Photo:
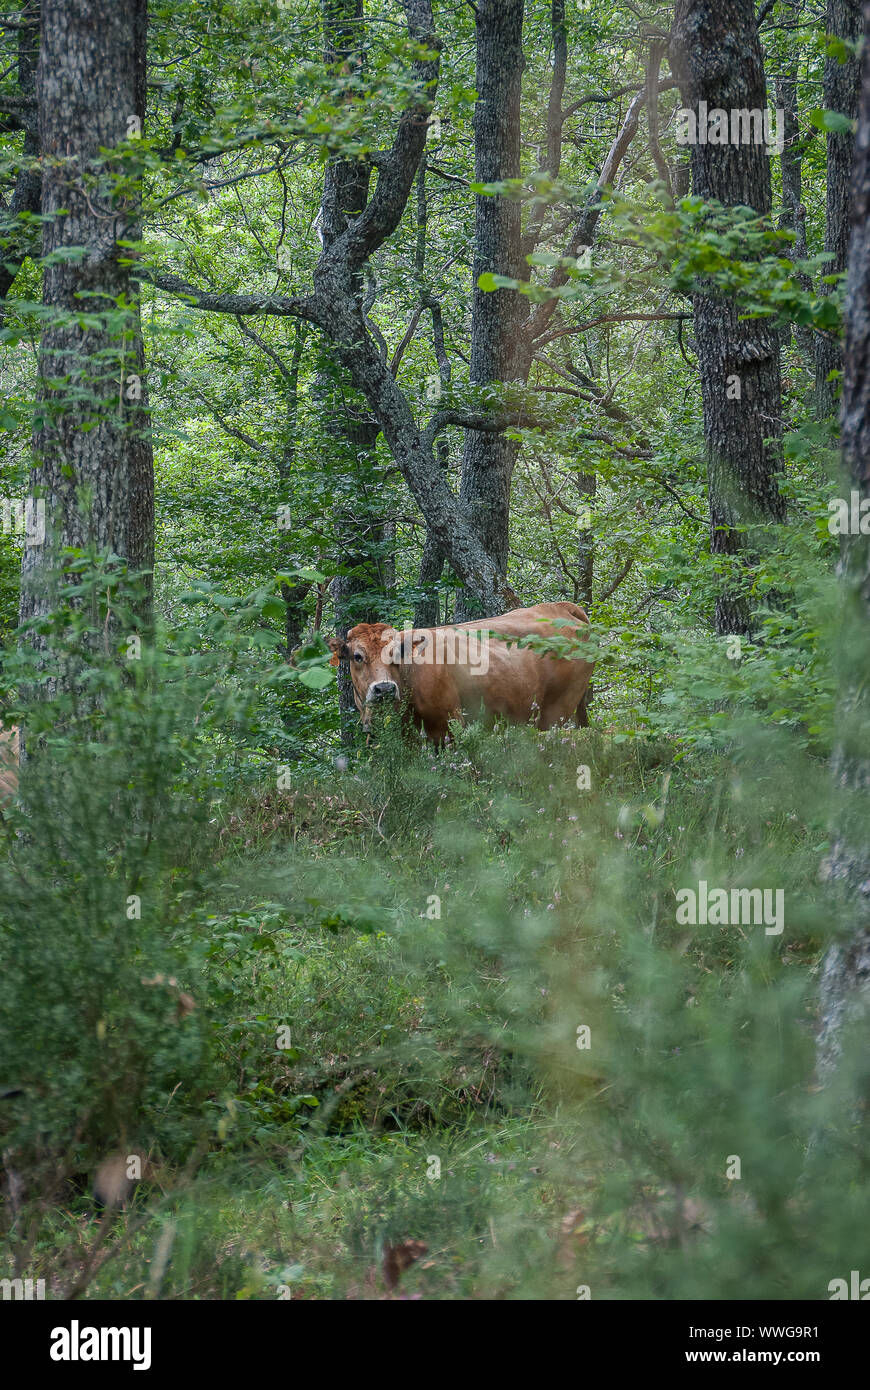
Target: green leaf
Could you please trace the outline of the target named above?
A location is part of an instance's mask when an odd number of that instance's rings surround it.
[[[285,605],[279,598],[269,598],[263,603],[260,611],[263,617],[273,619],[280,621],[285,617]]]
[[[478,278],[478,287],[484,291],[489,292],[503,288],[518,288],[518,282],[513,278],[488,272],[484,272]]]
[[[850,134],[855,131],[857,123],[851,118],[839,112],[820,108],[813,108],[809,114],[810,123],[819,130],[843,134]]]
[[[301,578],[314,583],[325,583],[328,577],[315,568],[309,567],[301,567],[288,571],[279,573],[277,577],[280,580],[288,581],[295,578]]]
[[[323,689],[333,681],[334,677],[333,671],[327,667],[315,666],[299,672],[298,678],[301,683],[310,688],[318,690]]]

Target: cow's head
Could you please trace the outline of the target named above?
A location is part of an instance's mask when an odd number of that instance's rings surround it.
[[[349,663],[355,702],[360,714],[363,728],[368,731],[371,726],[372,710],[375,705],[391,702],[397,705],[402,694],[402,669],[413,650],[414,641],[419,640],[420,634],[404,633],[385,623],[363,623],[352,628],[344,641],[336,637],[330,638],[329,643],[332,653],[331,664],[337,667],[342,659]]]

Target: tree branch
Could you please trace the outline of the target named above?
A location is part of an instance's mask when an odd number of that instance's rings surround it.
[[[319,325],[321,320],[314,296],[285,296],[265,294],[245,294],[205,291],[174,274],[156,271],[146,266],[137,266],[131,272],[131,278],[151,285],[155,288],[176,298],[189,301],[192,306],[205,311],[231,314],[235,316],[265,315],[298,317]]]
[[[579,324],[567,326],[552,332],[540,338],[535,344],[536,353],[556,339],[581,332],[605,324],[637,321],[678,320],[693,319],[693,313],[663,313],[633,313],[602,315]]]
[[[292,376],[291,369],[287,367],[280,355],[253,330],[248,326],[240,316],[236,315],[237,324],[241,333],[255,344],[265,354],[272,360],[285,380],[290,380]]]
[[[501,414],[479,412],[457,408],[451,408],[437,412],[432,418],[421,435],[422,442],[431,447],[438,433],[449,424],[467,429],[488,432],[502,432],[507,429],[528,428],[546,428],[552,423],[525,411],[518,411]]]
[[[191,385],[189,387],[193,395],[203,403],[225,433],[239,440],[256,452],[262,454],[267,454],[269,451],[266,445],[259,443],[246,433],[238,428],[230,425],[203,393]]]
[[[38,113],[35,98],[25,95],[2,94],[0,98],[0,113],[10,117],[17,128],[31,134],[36,134],[38,129]]]
[[[644,90],[644,84],[629,84],[616,89],[612,92],[602,95],[591,94],[581,98],[573,103],[562,112],[562,119],[563,123],[579,110],[584,105],[593,103],[600,104],[605,104],[632,93],[638,93]],[[675,79],[668,79],[658,83],[658,92],[675,88],[679,85]]]
[[[576,221],[575,228],[564,253],[565,257],[576,257],[580,248],[591,244],[600,214],[600,200],[605,187],[612,183],[623,157],[637,130],[640,112],[644,103],[644,93],[642,89],[632,100],[622,126],[605,160],[599,177]],[[554,298],[538,305],[527,321],[525,331],[527,341],[532,345],[546,329],[560,301]],[[563,265],[553,269],[548,286],[552,291],[568,283],[569,273]]]
[[[669,199],[674,199],[669,167],[661,149],[658,131],[658,99],[659,91],[658,80],[661,64],[667,48],[667,41],[653,40],[650,45],[645,90],[650,148],[659,178],[665,186]]]
[[[602,602],[611,596],[628,575],[634,564],[635,557],[631,556],[626,562],[614,579],[598,596],[598,602]]]
[[[406,12],[409,38],[435,54],[434,58],[417,58],[413,64],[417,91],[400,116],[398,129],[388,156],[378,160],[378,177],[375,191],[364,212],[349,225],[343,250],[351,270],[357,270],[397,227],[404,212],[417,167],[425,147],[429,116],[433,107],[440,66],[440,42],[435,32],[430,0],[402,0]]]

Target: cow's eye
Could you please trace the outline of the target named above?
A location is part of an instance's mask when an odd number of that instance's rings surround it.
[[[354,661],[358,663],[362,663],[364,659],[363,654],[359,652],[355,652],[353,657]]]

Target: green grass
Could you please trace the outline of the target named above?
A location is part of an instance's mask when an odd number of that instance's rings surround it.
[[[252,793],[221,807],[223,857],[197,908],[177,914],[172,943],[190,963],[186,979],[212,1060],[209,1091],[200,1107],[172,1088],[150,1098],[138,1137],[155,1163],[127,1212],[100,1216],[87,1189],[87,1163],[45,1215],[32,1262],[58,1292],[86,1268],[84,1296],[120,1298],[574,1298],[581,1284],[606,1297],[764,1297],[823,1296],[864,1216],[863,1159],[853,1142],[839,1158],[841,1180],[856,1194],[831,1213],[827,1182],[800,1186],[801,1168],[813,1120],[812,1047],[817,961],[834,919],[815,887],[827,815],[824,766],[790,747],[787,735],[746,727],[727,754],[683,757],[670,741],[618,740],[590,731],[468,730],[440,757],[385,736],[346,767],[301,775],[291,793]],[[675,890],[702,876],[712,884],[776,884],[786,891],[786,931],[777,939],[750,925],[688,928],[675,921]],[[413,1240],[427,1247],[390,1290],[383,1278],[390,1249]],[[741,1156],[741,1180],[726,1179],[726,1159]],[[576,1046],[581,1027],[591,1028],[591,1048]]]

